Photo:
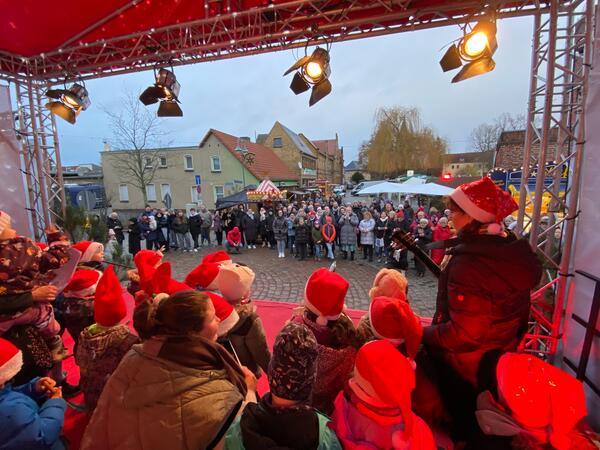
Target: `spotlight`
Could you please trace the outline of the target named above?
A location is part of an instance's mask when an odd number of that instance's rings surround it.
[[[60,117],[70,123],[75,125],[76,119],[81,111],[87,109],[91,104],[87,90],[84,85],[75,83],[68,89],[50,89],[44,94],[49,98],[55,100],[50,102],[45,105],[52,113]]]
[[[309,106],[312,106],[327,95],[332,91],[332,87],[331,83],[328,79],[330,75],[331,71],[329,63],[330,59],[328,51],[318,46],[311,55],[306,55],[300,59],[283,74],[285,76],[294,71],[296,71],[289,88],[297,95],[308,90],[312,86],[311,96],[309,102]]]
[[[178,97],[180,90],[180,85],[177,81],[174,73],[166,69],[161,68],[156,75],[156,81],[154,85],[147,88],[139,97],[140,101],[145,105],[153,104],[160,101],[160,103],[157,115],[160,117],[179,117],[183,116],[183,112],[177,103],[179,103]]]
[[[439,62],[444,72],[456,69],[466,63],[457,75],[452,79],[452,83],[454,83],[479,75],[492,71],[496,65],[492,57],[497,49],[496,30],[496,26],[495,21],[484,20],[477,23],[471,32],[465,34],[460,40],[458,45],[452,44]]]

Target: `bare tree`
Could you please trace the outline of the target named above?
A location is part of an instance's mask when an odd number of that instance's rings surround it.
[[[160,148],[170,144],[163,142],[166,133],[162,128],[162,120],[143,106],[136,95],[131,92],[126,92],[121,99],[122,108],[116,111],[103,105],[102,110],[107,114],[112,133],[111,143],[114,148],[123,152],[114,153],[114,166],[118,174],[125,179],[129,180],[142,194],[145,203],[147,203],[146,186],[152,182],[160,161]]]
[[[502,132],[506,131],[525,130],[527,123],[525,116],[521,114],[516,115],[512,115],[508,113],[503,113],[494,119],[492,123],[485,123],[478,126],[472,131],[470,137],[471,143],[475,151],[484,152],[496,149],[497,144]]]

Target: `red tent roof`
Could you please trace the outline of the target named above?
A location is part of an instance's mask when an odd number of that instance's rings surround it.
[[[27,77],[53,81],[78,77],[89,78],[136,71],[157,65],[179,65],[279,50],[284,48],[303,47],[309,37],[339,41],[466,22],[473,19],[473,14],[481,14],[486,2],[479,0],[407,0],[392,2],[369,0],[244,0],[232,2],[185,0],[105,0],[82,3],[75,0],[55,2],[36,0],[15,0],[2,3],[2,31],[0,35],[0,78]],[[533,0],[515,0],[501,5],[498,17],[525,15],[547,5]]]
[[[200,147],[212,133],[246,168],[251,173],[258,179],[262,179],[267,178],[278,181],[289,180],[298,180],[298,175],[294,172],[275,154],[273,150],[265,146],[247,141],[241,141],[240,138],[211,128],[200,144]],[[255,153],[254,164],[245,164],[239,153],[235,150],[240,141],[249,152]]]

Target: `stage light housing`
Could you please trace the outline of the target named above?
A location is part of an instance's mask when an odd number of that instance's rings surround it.
[[[331,83],[328,79],[331,73],[329,52],[325,48],[317,47],[311,55],[306,55],[301,58],[284,73],[285,76],[292,72],[296,71],[289,88],[297,95],[306,91],[312,87],[311,96],[309,102],[309,106],[313,105],[330,93],[332,89]]]
[[[77,118],[81,111],[86,110],[91,104],[87,90],[83,84],[74,83],[69,89],[50,89],[44,94],[50,99],[56,100],[50,102],[45,105],[47,109],[64,120],[74,125]]]
[[[476,24],[471,31],[463,36],[458,43],[458,45],[452,44],[448,49],[440,61],[440,66],[444,72],[456,69],[462,67],[461,71],[452,79],[452,84],[479,75],[492,71],[496,65],[492,57],[498,47],[496,37],[496,22],[488,20],[482,20]]]
[[[177,103],[180,103],[178,99],[180,91],[180,85],[173,72],[161,67],[156,75],[156,81],[154,85],[149,87],[140,95],[139,99],[144,105],[148,105],[156,103],[160,101],[160,103],[157,115],[160,117],[180,117],[184,115]]]

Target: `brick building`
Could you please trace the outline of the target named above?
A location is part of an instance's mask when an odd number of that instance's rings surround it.
[[[515,169],[519,169],[523,164],[523,159],[525,140],[525,130],[517,130],[515,131],[508,131],[502,132],[497,143],[494,167],[501,168],[506,170]],[[557,130],[555,127],[550,134],[549,144],[546,150],[546,160],[550,161],[554,160],[556,148],[557,136]],[[540,144],[539,142],[532,145],[532,151],[535,155],[539,154]]]

